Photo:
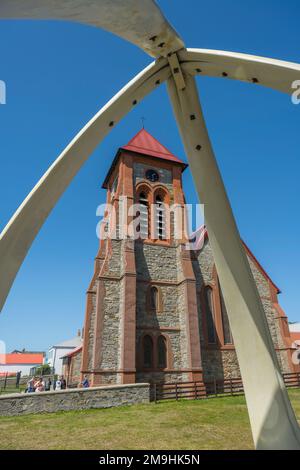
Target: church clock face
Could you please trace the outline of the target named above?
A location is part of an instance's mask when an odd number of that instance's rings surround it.
[[[146,171],[146,179],[147,179],[151,182],[157,182],[159,179],[159,174],[157,173],[158,172],[152,169],[150,169]]]

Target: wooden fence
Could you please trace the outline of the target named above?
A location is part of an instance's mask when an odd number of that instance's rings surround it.
[[[152,400],[156,401],[168,400],[191,399],[205,399],[215,397],[221,397],[230,395],[235,396],[244,395],[243,383],[241,378],[236,378],[234,379],[228,379],[220,381],[216,380],[204,382],[185,382],[177,383],[153,384],[151,390]],[[287,388],[300,388],[300,373],[291,373],[287,374],[283,374],[284,381]]]
[[[18,378],[15,374],[14,376],[7,374],[0,376],[0,394],[4,392],[11,391],[13,392],[22,389],[22,385],[27,382],[23,380],[25,379],[19,376]]]

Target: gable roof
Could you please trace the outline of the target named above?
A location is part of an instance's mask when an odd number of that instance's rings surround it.
[[[148,155],[162,159],[174,162],[181,164],[186,165],[182,160],[175,156],[163,145],[148,132],[143,128],[131,139],[127,145],[120,149],[132,151],[139,154]]]
[[[276,291],[278,295],[279,294],[281,293],[280,289],[275,284],[267,273],[257,259],[243,240],[241,240],[244,247],[248,255],[256,265],[257,267],[265,278],[265,279],[269,281]],[[209,238],[207,229],[205,225],[203,225],[190,237],[197,237],[196,245],[195,247],[195,251],[200,250],[203,248],[205,240]]]
[[[82,338],[79,336],[77,336],[73,338],[56,344],[52,346],[53,347],[49,349],[56,348],[75,348],[81,345],[82,341]]]
[[[138,154],[156,158],[159,160],[166,160],[182,166],[183,170],[187,168],[188,164],[184,162],[174,155],[163,145],[148,132],[143,128],[129,141],[127,145],[120,147],[107,174],[102,187],[106,189],[109,178],[117,162],[121,152],[123,150],[131,152]]]
[[[43,364],[44,356],[43,354],[28,354],[12,353],[10,354],[0,354],[0,364],[4,365],[13,364],[23,364],[23,365],[27,364],[34,365]]]
[[[82,345],[80,346],[79,346],[70,352],[59,358],[62,359],[67,357],[71,357],[76,355],[82,351],[83,347]]]

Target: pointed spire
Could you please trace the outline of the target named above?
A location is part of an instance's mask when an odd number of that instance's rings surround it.
[[[175,156],[164,146],[148,132],[143,128],[129,141],[129,143],[125,146],[120,149],[132,151],[138,153],[171,161],[178,163],[184,164],[184,162]]]
[[[144,155],[150,157],[154,157],[160,160],[165,160],[181,165],[183,172],[189,165],[178,158],[174,155],[148,132],[143,128],[128,142],[128,144],[120,148],[119,149],[109,170],[103,183],[102,188],[107,188],[108,181],[111,174],[116,165],[119,158],[122,150],[128,151]]]

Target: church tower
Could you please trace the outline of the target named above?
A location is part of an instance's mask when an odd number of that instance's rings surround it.
[[[88,374],[92,385],[144,382],[161,382],[202,381],[202,367],[197,305],[196,283],[191,254],[185,247],[185,220],[182,215],[185,201],[182,185],[182,175],[187,165],[172,154],[143,128],[127,145],[119,149],[103,184],[107,192],[107,210],[101,226],[101,235],[99,251],[96,258],[94,274],[87,293],[87,303],[85,319],[81,369],[82,374]],[[179,226],[180,234],[175,233]],[[179,210],[180,217],[175,220]],[[176,208],[170,211],[169,207]]]

